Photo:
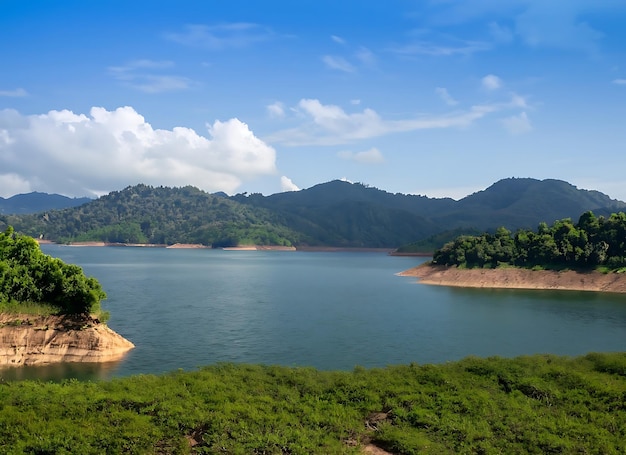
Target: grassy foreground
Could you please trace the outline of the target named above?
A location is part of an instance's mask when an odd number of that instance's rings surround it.
[[[595,454],[626,454],[626,353],[590,354],[575,358],[544,355],[514,358],[470,358],[442,365],[410,365],[373,369],[356,368],[353,372],[324,372],[309,368],[221,364],[190,372],[180,371],[158,376],[142,375],[99,382],[42,383],[32,381],[0,382],[0,453],[74,454],[165,453],[300,454],[360,453],[367,439],[392,452],[402,454],[448,454],[465,453],[488,454],[564,453]]]

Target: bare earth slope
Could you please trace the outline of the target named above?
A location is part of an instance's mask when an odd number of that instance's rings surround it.
[[[626,274],[590,272],[562,271],[534,271],[526,269],[511,268],[497,269],[459,269],[455,267],[438,266],[426,263],[398,274],[402,276],[413,276],[419,278],[420,283],[438,285],[464,287],[491,288],[540,289],[590,291],[626,293]]]
[[[104,362],[118,360],[128,351],[134,347],[133,343],[127,340],[103,324],[94,319],[68,316],[39,316],[10,314],[0,313],[0,366],[7,365],[17,366],[61,362]]]

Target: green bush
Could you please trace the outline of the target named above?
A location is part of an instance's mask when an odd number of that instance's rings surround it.
[[[97,314],[101,312],[100,302],[107,297],[96,278],[86,277],[79,266],[65,263],[59,259],[51,257],[42,253],[36,241],[29,237],[16,234],[10,226],[4,233],[0,233],[0,310],[7,311],[18,310],[25,307],[54,308],[58,313],[77,314]]]
[[[242,454],[359,454],[369,440],[395,454],[534,454],[555,453],[626,454],[626,353],[592,354],[577,358],[538,355],[508,359],[496,357],[485,359],[473,357],[441,365],[403,365],[377,369],[360,368],[347,372],[273,366],[218,364],[190,372],[179,371],[159,376],[143,375],[98,382],[65,381],[59,384],[25,381],[0,383],[0,453],[167,454],[207,453]]]

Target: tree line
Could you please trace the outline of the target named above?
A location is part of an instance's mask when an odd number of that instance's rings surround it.
[[[471,268],[493,268],[507,264],[522,267],[558,267],[591,268],[603,267],[614,270],[626,267],[626,213],[622,212],[614,213],[607,217],[602,216],[596,217],[593,212],[587,211],[580,216],[578,223],[574,224],[570,218],[557,220],[550,227],[544,222],[540,223],[536,231],[520,229],[514,233],[502,227],[493,232],[474,236],[463,235],[446,244],[433,254],[433,264]]]
[[[107,297],[99,282],[94,277],[86,277],[79,266],[66,263],[59,259],[44,254],[35,240],[27,236],[16,234],[11,226],[0,234],[0,311],[15,310],[34,305],[51,306],[56,312],[66,314],[94,314],[101,315],[100,302]]]

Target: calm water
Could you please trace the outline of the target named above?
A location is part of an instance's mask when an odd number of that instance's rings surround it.
[[[509,356],[547,352],[573,356],[593,351],[626,351],[626,296],[576,292],[460,289],[416,284],[416,279],[394,275],[424,261],[420,258],[392,257],[379,253],[282,252],[76,247],[43,245],[44,252],[82,266],[86,274],[98,278],[109,296],[102,304],[111,314],[109,326],[138,346],[118,363],[20,368],[0,371],[3,378],[105,378],[143,373],[159,373],[181,368],[187,370],[218,362],[240,362],[316,367],[322,369],[351,369],[357,365],[372,367],[403,363],[437,363],[456,360],[469,355],[488,356],[494,355]]]

